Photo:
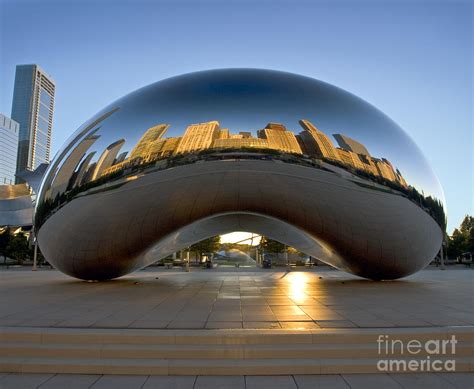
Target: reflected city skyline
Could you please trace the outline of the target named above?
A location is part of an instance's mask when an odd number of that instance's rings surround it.
[[[100,127],[93,130],[74,147],[59,169],[49,190],[45,194],[45,200],[53,201],[67,192],[80,193],[81,188],[88,189],[95,183],[99,186],[113,180],[136,174],[142,169],[167,169],[187,156],[194,157],[180,162],[191,163],[212,158],[212,154],[223,160],[227,154],[234,158],[265,158],[271,155],[274,160],[283,158],[286,163],[305,163],[309,167],[323,168],[331,166],[344,169],[352,175],[384,185],[407,194],[426,208],[442,227],[446,218],[442,204],[435,198],[421,194],[406,181],[399,169],[386,158],[372,156],[365,145],[345,134],[333,134],[336,145],[329,135],[322,131],[311,121],[302,118],[298,122],[302,131],[296,134],[281,123],[270,122],[262,128],[255,131],[256,137],[249,131],[241,131],[233,134],[229,128],[222,127],[218,120],[191,124],[185,128],[182,136],[174,137],[164,137],[172,124],[161,123],[146,129],[135,145],[127,145],[131,152],[121,152],[127,141],[121,138],[108,145],[95,162],[92,162],[97,151],[87,152],[101,136],[97,134]],[[284,158],[285,154],[299,156],[298,160]]]
[[[362,171],[377,177],[380,177],[406,188],[408,185],[399,170],[393,167],[392,163],[383,157],[379,158],[372,157],[365,146],[354,139],[342,134],[333,134],[340,147],[336,147],[328,135],[318,129],[312,122],[303,119],[299,121],[303,131],[296,135],[280,123],[270,122],[262,129],[257,130],[257,137],[253,136],[251,132],[247,131],[234,134],[227,128],[222,128],[218,120],[201,123],[191,124],[186,128],[182,137],[175,137],[165,138],[164,136],[171,124],[159,124],[146,130],[140,139],[133,147],[129,157],[127,152],[121,153],[119,158],[111,158],[118,154],[125,142],[122,138],[108,146],[95,166],[88,166],[88,170],[94,170],[85,179],[76,183],[83,184],[130,167],[135,167],[174,156],[197,153],[206,150],[222,151],[232,149],[253,149],[265,154],[265,149],[280,151],[282,153],[297,154],[343,165],[354,173]],[[98,137],[90,134],[78,147],[90,147]]]
[[[127,142],[121,150],[130,153],[132,148],[146,129],[161,123],[172,124],[167,131],[166,137],[181,137],[186,127],[192,123],[201,123],[217,120],[234,133],[251,132],[257,138],[256,131],[269,122],[283,123],[289,131],[301,132],[298,120],[303,119],[309,120],[328,135],[341,133],[364,144],[373,156],[383,156],[401,171],[406,181],[420,192],[437,198],[444,202],[444,195],[437,179],[416,145],[393,121],[371,105],[345,91],[320,81],[283,72],[267,71],[264,77],[254,77],[258,70],[246,69],[224,70],[198,72],[164,80],[124,97],[97,114],[90,122],[116,109],[114,114],[104,119],[99,134],[105,131],[106,135],[97,142],[91,150],[96,150],[95,160],[111,142],[109,137],[114,134],[121,134],[114,139],[124,138]],[[244,85],[238,80],[240,74],[252,80]],[[219,76],[218,82],[211,79],[211,73]]]
[[[248,131],[232,134],[228,128],[222,128],[218,120],[201,123],[192,124],[187,127],[182,137],[163,137],[171,124],[158,124],[146,130],[130,152],[120,152],[125,143],[125,139],[120,139],[110,144],[100,156],[97,162],[90,163],[95,152],[87,154],[87,150],[100,138],[95,129],[75,147],[63,164],[55,178],[54,190],[51,196],[98,179],[127,168],[143,165],[173,156],[198,153],[205,150],[213,150],[217,152],[232,149],[251,149],[255,152],[265,153],[265,149],[278,151],[282,153],[297,154],[343,165],[355,173],[362,171],[399,184],[406,189],[408,185],[399,170],[393,167],[392,163],[385,158],[376,158],[370,155],[365,146],[354,139],[342,134],[332,135],[340,147],[336,147],[328,135],[321,131],[311,121],[303,119],[299,121],[303,131],[296,135],[280,123],[270,122],[262,129],[257,130],[257,138]],[[63,182],[79,165],[81,166],[67,185]]]

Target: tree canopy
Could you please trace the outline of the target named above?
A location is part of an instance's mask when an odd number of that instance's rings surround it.
[[[448,256],[456,258],[464,253],[469,252],[474,253],[474,216],[466,215],[459,228],[455,229],[450,237],[448,237],[448,246],[447,250]]]
[[[18,233],[14,234],[10,228],[6,228],[0,235],[0,255],[6,264],[7,258],[15,259],[20,265],[26,259],[32,255],[32,250],[29,246],[28,239],[23,232]]]
[[[220,249],[220,236],[215,236],[203,240],[194,244],[190,248],[191,251],[195,251],[201,255],[204,253],[209,253],[217,251]]]
[[[264,236],[262,236],[260,244],[260,247],[265,251],[272,253],[281,253],[285,252],[286,248],[287,248],[286,245],[277,241]]]

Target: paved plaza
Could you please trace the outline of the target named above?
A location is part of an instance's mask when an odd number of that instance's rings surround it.
[[[473,272],[465,267],[450,270],[428,269],[402,280],[382,282],[374,282],[324,267],[303,271],[287,272],[283,269],[192,269],[189,274],[180,269],[167,270],[154,267],[112,281],[93,283],[76,280],[54,270],[44,269],[34,272],[28,269],[0,270],[0,326],[92,328],[219,329],[239,328],[278,329],[305,329],[332,328],[466,326],[474,324],[474,308],[472,302]]]
[[[431,388],[473,388],[473,374],[463,372],[462,364],[472,348],[470,332],[474,323],[474,308],[472,302],[473,272],[468,268],[428,269],[402,280],[385,282],[368,281],[324,266],[301,271],[280,269],[235,268],[193,269],[188,273],[180,269],[149,268],[116,280],[98,283],[79,281],[54,270],[44,269],[34,272],[27,268],[14,268],[0,271],[0,327],[15,334],[8,345],[4,361],[12,369],[0,374],[0,388],[69,388],[131,388],[259,388],[353,388]],[[457,373],[350,374],[359,366],[369,366],[373,372],[376,360],[372,354],[375,343],[370,334],[380,328],[409,336],[431,337],[441,331],[464,330],[456,359],[460,368]],[[346,339],[349,344],[312,344],[306,340],[300,345],[295,336],[311,336],[330,336],[337,343]],[[320,363],[320,375],[298,375],[314,370],[312,364]],[[259,337],[259,345],[244,337],[247,329],[254,329],[249,336]],[[270,344],[262,337],[277,334],[278,342]],[[243,350],[250,359],[239,359],[233,355]],[[107,372],[100,368],[100,363],[113,363]],[[104,333],[122,344],[107,343]],[[292,363],[307,366],[289,372]],[[226,375],[222,369],[230,369],[241,376]],[[142,372],[151,365],[156,373]],[[90,336],[83,346],[80,336]],[[158,372],[163,362],[169,370]],[[44,341],[42,333],[47,333],[51,341]],[[168,344],[167,333],[176,344]],[[246,344],[236,344],[238,336]],[[209,333],[216,338],[203,340]],[[327,331],[343,332],[331,336]],[[35,341],[39,335],[42,339],[38,345]]]
[[[439,389],[472,389],[474,382],[474,375],[467,373],[408,374],[383,374],[379,375],[365,374],[323,375],[313,376],[309,375],[283,376],[230,376],[226,377],[204,376],[181,376],[177,377],[161,376],[66,375],[62,374],[6,374],[0,373],[0,389],[27,389],[31,388],[48,389],[87,389],[156,389],[160,388],[199,389],[326,389],[393,389],[416,389],[420,388]]]

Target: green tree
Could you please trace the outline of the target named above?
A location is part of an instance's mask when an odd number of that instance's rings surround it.
[[[448,244],[447,251],[448,257],[452,257],[455,258],[461,255],[465,250],[465,239],[463,235],[459,229],[455,229],[452,234],[448,239]]]
[[[201,259],[203,254],[208,253],[212,253],[218,251],[221,245],[220,242],[220,236],[216,236],[208,238],[196,243],[190,247],[190,251],[195,251],[198,255],[199,259]]]
[[[469,252],[473,253],[474,251],[474,217],[467,215],[466,215],[463,221],[460,226],[460,230],[462,235],[463,235],[464,240],[463,251],[465,252]]]
[[[467,215],[466,215],[461,224],[459,228],[464,237],[468,238],[470,231],[474,226],[474,217]]]
[[[10,243],[13,238],[13,235],[10,228],[8,226],[0,235],[0,255],[3,256],[4,262],[6,265],[7,258],[9,255]]]
[[[22,265],[24,260],[29,256],[30,250],[28,243],[28,240],[24,233],[20,232],[20,233],[14,235],[10,241],[8,247],[9,256],[14,259],[18,262],[18,264]]]
[[[286,245],[270,238],[262,236],[260,244],[261,247],[264,251],[272,253],[282,253],[286,251]]]
[[[467,250],[465,251],[468,251],[472,253],[474,253],[474,229],[472,226],[471,229],[470,229],[467,241]]]
[[[455,258],[466,252],[474,252],[474,217],[466,215],[461,224],[459,228],[454,230],[452,235],[448,239],[448,256]]]

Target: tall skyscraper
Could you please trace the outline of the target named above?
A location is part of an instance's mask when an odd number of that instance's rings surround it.
[[[19,131],[19,124],[15,121],[1,114],[0,115],[0,185],[8,185],[15,184],[15,178],[17,158]]]
[[[16,171],[20,172],[26,169],[32,171],[42,163],[49,163],[50,159],[51,137],[54,107],[55,83],[38,65],[33,64],[31,65],[17,65],[16,70],[12,108],[12,119],[19,123],[20,127],[17,164]]]

